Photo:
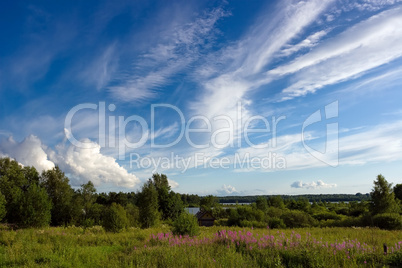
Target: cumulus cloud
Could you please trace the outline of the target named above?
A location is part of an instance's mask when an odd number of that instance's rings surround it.
[[[322,181],[322,180],[318,180],[315,182],[305,183],[301,181],[296,181],[293,183],[291,185],[292,188],[298,188],[311,189],[328,188],[332,188],[338,186],[335,184],[328,184]]]
[[[225,185],[225,183],[219,191],[218,189],[218,195],[220,195],[224,196],[237,194],[238,192],[235,187],[230,185]]]
[[[60,167],[64,172],[68,174],[78,183],[83,183],[91,180],[95,185],[99,185],[102,183],[108,183],[123,187],[132,188],[139,184],[140,180],[135,175],[128,173],[126,169],[118,164],[114,158],[109,156],[103,155],[100,151],[101,147],[96,143],[87,139],[82,141],[86,146],[82,148],[71,145],[67,146],[63,144],[56,146],[56,152],[51,152],[51,157]]]
[[[171,188],[174,189],[178,187],[179,185],[179,183],[173,180],[169,179],[168,178],[168,182]]]
[[[134,175],[127,172],[127,170],[116,162],[115,158],[104,155],[100,152],[100,146],[96,143],[89,140],[81,140],[85,144],[85,148],[80,148],[72,145],[60,144],[56,146],[56,152],[43,145],[40,139],[32,134],[20,142],[15,141],[12,136],[0,142],[0,157],[10,157],[15,159],[21,164],[25,166],[33,166],[40,172],[44,170],[48,170],[54,168],[56,164],[69,176],[73,184],[78,185],[85,183],[90,180],[97,186],[103,183],[108,183],[114,185],[128,188],[132,188],[139,184],[140,180]],[[171,188],[176,188],[179,184],[174,181],[170,181]]]
[[[33,135],[31,135],[20,142],[15,141],[12,136],[5,140],[0,143],[0,156],[7,156],[15,159],[21,164],[25,166],[33,166],[40,172],[44,170],[52,169],[56,165],[51,161],[49,161],[47,154],[44,149],[47,149],[42,144],[39,138]]]

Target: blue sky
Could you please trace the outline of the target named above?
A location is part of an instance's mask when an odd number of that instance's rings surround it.
[[[0,156],[10,156],[24,165],[34,165],[39,171],[59,165],[68,175],[74,187],[91,180],[99,191],[135,191],[155,172],[167,174],[175,191],[184,193],[227,195],[351,193],[368,193],[376,176],[381,173],[390,182],[401,183],[402,141],[402,1],[315,1],[84,1],[80,2],[6,1],[0,6]]]

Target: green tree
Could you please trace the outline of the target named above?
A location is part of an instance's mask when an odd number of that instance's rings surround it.
[[[120,232],[126,228],[127,228],[129,222],[128,221],[127,215],[125,209],[119,204],[113,203],[110,207],[105,210],[105,213],[103,217],[103,224],[102,224],[106,231],[116,232]]]
[[[169,193],[171,189],[169,185],[167,177],[165,174],[160,174],[157,173],[153,174],[152,179],[154,186],[158,194],[158,205],[161,216],[164,220],[168,219],[170,215],[171,205],[171,200],[169,194]]]
[[[169,206],[170,208],[168,212],[168,217],[174,220],[180,215],[184,212],[184,206],[183,202],[179,193],[176,193],[172,191],[169,194]]]
[[[370,194],[371,198],[370,210],[373,215],[384,213],[390,213],[399,212],[399,209],[395,199],[395,195],[392,191],[392,184],[387,182],[384,177],[380,174],[374,182],[374,186]]]
[[[219,206],[218,198],[217,197],[212,195],[210,195],[203,197],[200,201],[200,209],[211,212],[213,208]]]
[[[28,227],[43,227],[49,225],[51,218],[51,202],[47,194],[45,189],[34,183],[35,184],[30,185],[26,192],[22,192],[18,200],[19,205],[19,221],[23,226]]]
[[[140,222],[139,209],[138,207],[130,203],[128,204],[127,205],[125,209],[127,214],[127,215],[129,227],[138,227],[140,226]]]
[[[174,221],[173,226],[173,234],[180,235],[186,235],[193,236],[198,235],[199,231],[199,226],[198,221],[195,216],[187,212],[184,212]]]
[[[395,193],[395,198],[396,198],[402,201],[402,184],[396,184],[393,189],[394,195]]]
[[[56,167],[51,170],[43,171],[41,177],[41,186],[45,188],[52,202],[51,220],[51,224],[55,226],[63,225],[67,225],[71,221],[72,213],[72,204],[73,190],[69,184],[69,180],[57,165]]]
[[[160,216],[158,209],[158,193],[151,179],[143,185],[141,193],[139,193],[139,199],[138,201],[140,218],[141,224],[143,228],[148,228],[154,226],[158,223]]]
[[[80,194],[83,209],[84,223],[88,220],[91,213],[91,209],[93,205],[96,200],[96,189],[91,181],[89,181],[85,184],[82,184],[80,189],[78,190],[79,196]]]
[[[267,199],[261,196],[259,196],[258,198],[257,196],[256,205],[257,209],[262,210],[260,211],[266,212],[268,208],[268,204]]]
[[[281,196],[270,196],[268,199],[268,206],[283,209],[285,208],[285,205],[283,200]]]
[[[18,199],[22,194],[23,188],[27,188],[28,182],[23,173],[22,168],[18,162],[9,158],[0,158],[0,191],[4,196],[6,200],[6,220],[11,223],[17,223],[18,219],[20,218],[18,214],[19,208]]]

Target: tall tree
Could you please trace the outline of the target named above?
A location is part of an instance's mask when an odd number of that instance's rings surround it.
[[[22,168],[18,162],[9,158],[0,158],[0,190],[4,196],[6,200],[6,220],[11,223],[17,223],[19,216],[18,214],[19,208],[18,200],[22,194],[23,188],[27,188],[28,183],[22,171]]]
[[[148,228],[154,226],[158,223],[160,215],[158,209],[158,193],[154,184],[152,180],[149,180],[143,185],[141,193],[139,193],[139,198],[138,202],[140,213],[140,218],[141,224],[143,228]]]
[[[46,190],[52,202],[51,220],[51,224],[55,226],[68,224],[70,222],[72,215],[72,202],[73,190],[69,184],[69,180],[61,170],[57,166],[51,170],[43,171],[41,177],[41,184]]]
[[[90,209],[91,211],[92,206],[96,200],[96,189],[94,185],[91,181],[87,181],[89,182],[81,185],[81,187],[78,192],[81,198],[83,208],[84,222],[88,219],[88,217],[91,213]]]
[[[37,184],[33,182],[26,191],[21,192],[21,196],[18,200],[19,206],[18,212],[19,219],[18,223],[19,223],[26,227],[43,227],[49,225],[51,218],[51,201],[48,196],[45,189],[41,187]]]
[[[218,207],[219,205],[218,199],[217,197],[212,195],[210,195],[203,197],[200,201],[200,209],[202,210],[209,211],[211,212],[214,207]]]
[[[266,212],[268,208],[268,203],[266,198],[261,196],[259,196],[256,201],[256,205],[257,209],[262,210],[260,211]]]
[[[392,184],[387,182],[384,177],[380,174],[374,182],[374,186],[370,194],[371,198],[370,211],[374,214],[398,212],[399,208],[395,200],[395,196],[392,190]]]
[[[402,184],[397,184],[395,185],[393,190],[396,198],[402,201]]]

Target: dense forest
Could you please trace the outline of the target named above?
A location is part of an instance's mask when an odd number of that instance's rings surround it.
[[[283,200],[292,200],[301,198],[306,199],[310,202],[316,201],[317,202],[321,201],[330,202],[341,202],[362,201],[366,201],[370,200],[370,194],[368,193],[365,194],[359,193],[355,194],[316,194],[294,195],[280,195]],[[274,195],[262,195],[260,196],[230,196],[218,197],[220,203],[251,203],[255,202],[260,197],[268,199]]]
[[[197,222],[187,219],[195,217],[185,212],[185,207],[200,207],[200,209],[210,211],[215,218],[215,225],[228,226],[284,228],[319,226],[317,227],[376,226],[387,229],[402,229],[401,207],[402,193],[402,183],[392,187],[381,174],[377,176],[371,194],[341,195],[268,196],[224,197],[191,195],[175,193],[168,184],[167,176],[163,174],[154,174],[142,187],[140,191],[127,193],[120,192],[98,193],[92,182],[87,182],[77,189],[73,189],[68,178],[59,167],[39,173],[34,167],[22,166],[16,161],[8,158],[0,158],[0,221],[16,228],[51,226],[81,226],[85,228],[101,224],[106,230],[118,232],[128,227],[147,228],[164,224],[175,226]],[[237,203],[251,203],[247,205],[223,205],[222,203]]]

